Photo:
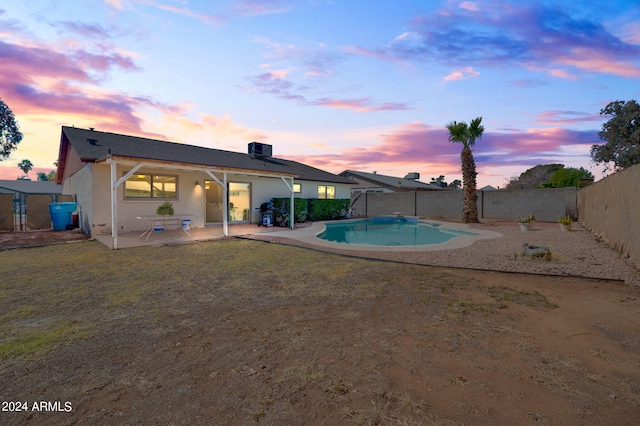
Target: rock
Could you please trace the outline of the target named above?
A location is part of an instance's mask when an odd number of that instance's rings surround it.
[[[544,257],[550,253],[549,249],[547,248],[548,247],[531,245],[527,243],[524,243],[523,248],[524,255],[534,257]]]

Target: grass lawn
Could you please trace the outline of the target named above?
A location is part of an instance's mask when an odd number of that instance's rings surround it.
[[[640,411],[640,296],[636,288],[604,282],[446,269],[349,258],[266,242],[231,239],[177,246],[149,247],[112,251],[94,241],[0,252],[0,399],[7,408],[10,401],[70,403],[71,410],[0,412],[0,424],[310,424],[523,424],[535,421],[544,424],[634,424]]]

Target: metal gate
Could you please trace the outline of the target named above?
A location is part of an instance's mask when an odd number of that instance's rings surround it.
[[[23,231],[52,229],[52,224],[50,214],[49,205],[53,202],[74,202],[76,198],[72,195],[44,194],[34,194],[17,193],[13,194],[0,194],[0,231]]]
[[[27,230],[33,230],[52,229],[52,224],[48,206],[54,201],[54,197],[50,194],[26,194],[26,222]]]
[[[14,210],[14,194],[0,194],[0,231],[12,231],[15,229]]]

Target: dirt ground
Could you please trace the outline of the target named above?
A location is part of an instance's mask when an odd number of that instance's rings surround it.
[[[101,289],[91,289],[94,277],[63,266],[56,272],[61,288],[86,279],[83,295],[57,298],[58,309],[71,311],[79,324],[89,319],[97,324],[89,335],[36,358],[4,358],[0,365],[0,401],[27,401],[30,410],[19,412],[0,411],[1,425],[100,424],[431,425],[465,424],[636,425],[640,414],[640,293],[637,288],[614,282],[458,270],[355,259],[257,241],[226,240],[181,246],[108,251],[95,242],[73,244],[67,257],[104,258],[105,264],[116,267],[123,258],[141,255],[140,267],[153,271],[154,261],[175,262],[158,271],[132,277],[128,286],[141,285],[138,299],[131,301],[106,303]],[[52,247],[0,252],[0,269],[11,274],[9,266],[25,256],[48,256]],[[272,259],[295,259],[328,270],[289,277],[290,262],[275,263]],[[159,279],[186,262],[202,262],[211,259],[202,276],[189,267],[173,279]],[[55,411],[33,411],[34,401],[59,402]],[[26,287],[5,293],[20,300],[35,298]],[[248,262],[256,264],[257,270],[241,271]],[[269,263],[261,264],[259,258],[269,255]],[[238,253],[251,254],[240,263]],[[30,317],[31,324],[48,319]]]
[[[0,232],[0,250],[50,245],[55,244],[59,244],[76,241],[82,241],[90,239],[87,235],[78,230],[69,230],[61,231],[44,230],[40,231],[16,232]]]

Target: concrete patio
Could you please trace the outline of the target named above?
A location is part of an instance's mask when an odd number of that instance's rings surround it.
[[[205,227],[189,229],[188,234],[181,230],[167,230],[160,232],[152,232],[147,239],[147,234],[141,237],[143,231],[131,233],[122,233],[118,235],[118,248],[120,249],[136,247],[170,245],[191,243],[199,241],[206,241],[224,238],[222,226]],[[286,228],[257,226],[256,224],[236,224],[228,226],[228,235],[232,237],[236,236],[261,234],[287,230]],[[102,235],[95,235],[94,238],[109,248],[112,248],[112,238],[111,234],[104,234]]]

